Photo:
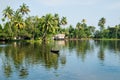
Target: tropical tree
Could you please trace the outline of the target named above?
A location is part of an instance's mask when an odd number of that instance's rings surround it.
[[[57,28],[57,33],[61,33],[62,27],[61,29],[61,25],[66,25],[67,23],[67,18],[66,17],[62,17],[61,20],[58,14],[55,14],[54,17],[54,21],[56,25],[55,25]]]
[[[75,28],[76,32],[75,30],[76,34],[76,37],[79,38],[85,38],[86,36],[85,30],[87,30],[87,26],[86,25],[85,20],[82,20],[82,23],[78,22],[76,25],[76,30]]]
[[[25,25],[26,23],[25,28],[25,30],[29,33],[27,34],[32,34],[34,31],[33,18],[34,17],[30,16],[25,19]]]
[[[86,23],[86,19],[82,19],[82,23]]]
[[[29,7],[25,5],[27,4],[23,3],[20,7],[19,11],[20,13],[21,11],[22,15],[28,14],[29,11],[30,13]]]
[[[5,34],[5,39],[10,39],[8,40],[12,39],[13,35],[13,33],[11,29],[11,27],[9,27],[10,22],[6,22],[4,25],[4,30],[3,31]]]
[[[117,38],[120,39],[120,25],[119,23],[118,28],[117,34],[118,34]]]
[[[81,29],[82,27],[80,22],[79,21],[76,25],[77,30],[78,29]]]
[[[110,38],[109,33],[110,31],[108,29],[104,29],[103,32],[103,37],[106,38]]]
[[[61,22],[62,25],[66,25],[67,23],[67,18],[66,17],[62,17]]]
[[[1,23],[0,25],[0,39],[4,38],[3,37],[3,31]]]
[[[99,30],[96,30],[94,34],[94,38],[100,38],[101,37],[100,32]]]
[[[56,23],[59,28],[60,26],[60,19],[58,14],[56,14],[54,15],[55,23]]]
[[[31,11],[29,10],[28,6],[25,6],[27,5],[23,3],[20,7],[20,8],[15,11],[14,13],[13,20],[12,18],[14,33],[15,31],[14,37],[18,37],[19,38],[23,37],[27,37],[27,33],[28,34],[26,30],[25,32],[25,27],[26,25],[24,19],[24,15],[27,14],[29,14],[27,13]]]
[[[116,34],[115,32],[116,36],[116,40],[118,37],[118,25],[115,26],[116,32],[115,30]]]
[[[79,34],[81,29],[82,29],[82,25],[79,21],[76,25],[76,29],[75,30],[76,34],[76,38],[79,38]]]
[[[74,37],[74,29],[72,25],[70,25],[69,28],[69,36],[67,37],[72,38]]]
[[[8,7],[7,5],[7,8],[3,10],[3,18],[8,18],[8,20],[12,19],[12,17],[14,12],[9,5]],[[4,20],[3,19],[3,21],[4,21]]]
[[[43,34],[42,39],[45,43],[47,35],[53,33],[54,35],[56,28],[57,27],[53,25],[56,25],[54,21],[55,21],[54,16],[51,14],[47,14],[46,16],[42,16],[40,24],[41,24],[41,27],[40,27],[43,33],[42,36]]]
[[[100,29],[102,32],[105,26],[106,20],[104,17],[103,17],[99,20],[98,25],[99,27],[100,25]]]
[[[19,29],[23,28],[25,25],[24,21],[22,17],[22,16],[19,11],[16,11],[13,18],[14,25]]]
[[[14,36],[13,34],[14,38],[20,37],[20,33],[21,29],[23,29],[25,26],[24,19],[23,21],[22,14],[20,14],[20,12],[18,10],[14,12],[11,22],[12,22],[12,24],[11,28],[14,34]]]
[[[108,27],[109,33],[109,38],[115,38],[117,36],[115,35],[116,29],[113,27]]]
[[[6,18],[7,22],[6,21],[5,26],[9,27],[9,31],[8,29],[9,34],[9,38],[13,36],[13,33],[11,28],[12,24],[11,20],[12,20],[14,12],[13,9],[12,10],[10,6],[6,6],[8,7],[4,9],[3,12],[3,17],[2,21],[5,21]]]
[[[26,18],[25,22],[26,26],[25,29],[28,33],[30,38],[34,39],[38,39],[40,37],[41,31],[40,32],[39,27],[40,23],[39,25],[40,21],[39,19],[41,19],[37,16],[30,16]]]
[[[82,24],[81,24],[84,29],[87,28],[86,19],[82,19],[81,23],[82,21]]]
[[[93,37],[94,36],[95,28],[94,26],[88,26],[88,31],[89,33],[88,37]]]

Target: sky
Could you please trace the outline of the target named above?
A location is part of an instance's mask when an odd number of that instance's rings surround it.
[[[98,29],[98,22],[102,17],[106,18],[106,25],[104,26],[108,27],[106,26],[111,26],[111,27],[116,25],[119,24],[120,24],[120,0],[0,0],[0,22],[2,25],[1,17],[2,19],[2,11],[8,6],[9,6],[13,9],[15,10],[19,8],[19,6],[23,4],[24,2],[28,7],[29,5],[29,8],[31,12],[28,14],[31,16],[36,16],[36,15],[40,17],[49,13],[56,14],[54,13],[58,13],[60,17],[64,16],[67,17],[68,25],[66,26],[72,25],[74,26],[78,23],[76,22],[80,22],[83,20],[81,19],[86,19],[86,23],[91,26],[96,26]]]

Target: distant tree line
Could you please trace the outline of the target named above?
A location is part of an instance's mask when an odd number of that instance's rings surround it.
[[[29,7],[25,4],[23,3],[18,9],[14,11],[10,6],[3,10],[3,19],[2,17],[3,24],[0,24],[0,40],[7,40],[24,39],[22,40],[31,39],[42,39],[44,42],[47,38],[52,37],[56,34],[62,33],[66,35],[66,37],[71,38],[81,39],[82,38],[95,38],[99,39],[104,38],[112,38],[119,39],[120,37],[120,25],[118,25],[111,27],[105,28],[106,19],[104,17],[99,20],[98,25],[99,27],[100,25],[100,30],[96,30],[94,26],[89,26],[86,24],[86,20],[84,19],[80,22],[77,23],[75,27],[74,28],[71,24],[70,26],[66,28],[63,28],[60,26],[68,24],[67,23],[67,18],[65,17],[60,18],[58,14],[47,14],[41,17],[35,16],[29,16],[28,14],[30,11]]]
[[[80,24],[80,22],[77,23],[75,27],[74,28],[71,24],[68,29],[68,34],[67,34],[69,38],[79,38],[77,39],[85,38],[89,38],[104,39],[120,39],[120,24],[116,25],[112,27],[108,26],[107,28],[105,27],[106,19],[103,17],[99,20],[98,25],[100,28],[99,30],[96,30],[96,27],[92,26],[88,26],[86,23],[86,21],[87,20],[83,19]]]

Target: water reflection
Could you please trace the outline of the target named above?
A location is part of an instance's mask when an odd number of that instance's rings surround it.
[[[96,46],[104,45],[103,46],[104,48],[108,48],[110,50],[114,50],[116,52],[120,51],[120,41],[118,40],[107,40],[109,41],[105,40],[99,40],[95,41]]]
[[[57,69],[58,67],[58,60],[59,56],[55,54],[53,54],[50,52],[51,46],[49,45],[38,44],[22,43],[18,42],[16,43],[15,41],[14,43],[10,43],[11,46],[1,47],[0,50],[0,55],[2,59],[3,65],[3,72],[4,72],[6,77],[11,77],[9,76],[13,74],[11,73],[15,70],[16,70],[20,77],[23,78],[27,76],[29,72],[28,71],[29,66],[33,65],[40,64],[46,67],[46,69],[48,69],[52,68]]]
[[[72,59],[68,57],[68,55],[75,56],[73,55],[77,56],[75,58],[81,59],[82,62],[85,63],[85,60],[88,60],[89,62],[88,57],[90,57],[92,54],[93,58],[96,58],[103,62],[105,61],[107,57],[111,54],[113,55],[114,54],[118,56],[120,59],[120,41],[111,41],[89,40],[79,40],[77,41],[56,41],[47,45],[36,43],[32,44],[34,43],[19,42],[5,43],[0,43],[0,45],[5,45],[0,47],[0,63],[1,61],[0,67],[2,67],[1,72],[2,70],[1,74],[2,72],[6,78],[10,78],[12,76],[16,76],[16,75],[23,79],[23,78],[27,79],[26,78],[30,79],[29,78],[31,66],[33,68],[34,66],[39,65],[38,67],[42,66],[43,67],[47,70],[53,70],[51,69],[58,70],[59,70],[61,66],[66,66],[67,62],[70,62],[68,61]],[[53,46],[53,45],[57,47],[60,51],[60,55],[54,54],[50,52],[50,51]]]
[[[103,61],[104,61],[105,57],[105,51],[108,50],[110,51],[108,52],[112,52],[116,54],[117,53],[120,53],[120,41],[116,40],[114,41],[115,40],[111,41],[113,40],[108,41],[104,40],[99,40],[95,41],[95,46],[98,47],[99,47],[98,54],[98,58]],[[118,54],[118,55],[119,55],[120,54]]]
[[[94,46],[93,41],[85,40],[80,40],[76,41],[69,41],[67,45],[69,48],[70,53],[71,51],[75,50],[76,52],[77,57],[81,57],[84,62],[84,58],[85,59],[87,53],[90,52],[92,52],[94,48]]]

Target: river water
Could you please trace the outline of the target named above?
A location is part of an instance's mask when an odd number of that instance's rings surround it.
[[[37,43],[17,42],[0,42],[0,80],[120,80],[120,41],[108,40],[78,40],[74,41],[56,41],[46,44]],[[56,48],[60,50],[59,54],[57,54],[50,52],[51,48]]]

